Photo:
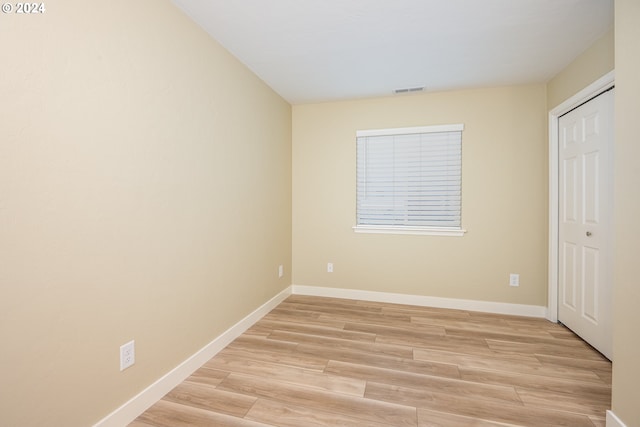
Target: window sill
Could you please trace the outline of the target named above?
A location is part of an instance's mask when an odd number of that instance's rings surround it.
[[[452,236],[457,237],[462,237],[467,230],[456,228],[437,228],[415,227],[369,226],[361,225],[353,227],[354,232],[359,233],[386,234],[418,235]]]

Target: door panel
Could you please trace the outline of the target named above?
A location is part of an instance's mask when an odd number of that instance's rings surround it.
[[[564,242],[561,260],[563,261],[563,265],[560,267],[563,274],[561,279],[565,285],[561,289],[563,294],[562,303],[574,311],[576,308],[576,269],[577,265],[576,258],[576,245],[568,242]]]
[[[578,177],[577,173],[578,169],[576,163],[577,159],[574,157],[563,160],[564,166],[564,171],[562,179],[564,186],[564,196],[563,203],[564,207],[563,211],[565,223],[576,223],[578,215],[577,196]]]
[[[599,282],[599,250],[595,248],[583,247],[583,253],[582,262],[584,274],[582,274],[583,316],[597,324],[599,320],[598,305],[598,290],[601,285]]]
[[[612,154],[613,146],[613,90],[609,90],[559,118],[559,195],[560,199],[559,232],[559,294],[558,319],[606,356],[612,358],[611,319],[611,232],[613,176]]]
[[[599,152],[594,152],[590,153],[586,153],[583,158],[583,171],[584,188],[583,192],[584,196],[584,220],[586,224],[595,225],[599,223],[599,180],[599,167],[600,161],[599,156]]]

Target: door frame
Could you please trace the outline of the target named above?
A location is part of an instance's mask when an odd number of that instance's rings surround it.
[[[561,116],[614,86],[615,80],[615,71],[613,70],[603,76],[560,104],[549,111],[548,121],[549,133],[549,240],[548,281],[548,293],[547,320],[558,323],[558,271],[559,221],[559,150],[559,140],[558,136],[559,120]]]

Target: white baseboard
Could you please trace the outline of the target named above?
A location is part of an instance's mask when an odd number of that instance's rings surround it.
[[[94,427],[121,427],[130,423],[141,414],[189,376],[249,328],[291,294],[291,287],[288,287],[233,326],[186,360],[135,396],[123,405],[94,425]]]
[[[606,413],[606,427],[626,427],[626,426],[611,410],[607,410]]]
[[[324,287],[292,285],[292,294],[329,297],[401,304],[473,311],[542,318],[546,317],[547,311],[546,307],[542,306],[470,300],[424,296],[402,294]]]
[[[546,307],[526,305],[423,296],[323,287],[292,285],[275,296],[215,339],[200,350],[117,409],[94,425],[94,427],[120,427],[131,422],[214,356],[284,300],[291,294],[340,298],[442,308],[457,309],[503,314],[537,317],[546,317]],[[613,413],[607,412],[607,427],[625,427]]]

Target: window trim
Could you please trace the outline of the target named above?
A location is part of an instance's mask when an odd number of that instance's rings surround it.
[[[411,235],[424,235],[447,236],[462,237],[467,231],[460,223],[460,227],[431,227],[409,226],[368,225],[357,224],[351,228],[357,233],[384,234]],[[366,130],[360,130],[356,131],[356,139],[360,137],[375,136],[405,135],[412,134],[446,132],[462,132],[464,129],[464,124],[451,124],[449,125],[441,125],[384,129]]]
[[[356,137],[377,136],[402,135],[413,134],[447,132],[455,132],[457,131],[462,132],[464,129],[464,124],[451,124],[449,125],[439,125],[415,127],[381,129],[369,130],[360,130],[356,131]]]
[[[355,233],[382,234],[413,235],[451,236],[458,237],[464,236],[467,231],[466,229],[458,228],[447,228],[443,227],[439,228],[427,227],[403,226],[383,226],[361,225],[357,225],[352,227]]]

